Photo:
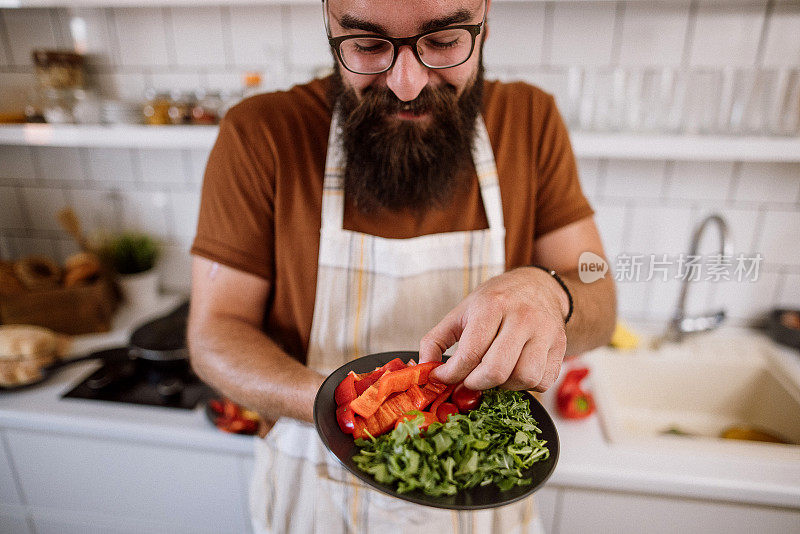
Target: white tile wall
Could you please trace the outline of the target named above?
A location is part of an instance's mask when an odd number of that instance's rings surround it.
[[[35,179],[36,175],[31,148],[24,146],[0,146],[0,179],[4,182],[22,181]]]
[[[0,189],[0,198],[2,201],[0,204],[0,228],[5,229],[21,229],[25,227],[25,221],[23,213],[17,198],[17,189],[13,187],[8,187],[2,186]]]
[[[785,1],[776,3],[768,28],[763,60],[763,64],[770,66],[796,66],[800,60],[800,40],[797,35],[800,31],[800,3],[793,1]]]
[[[280,62],[285,50],[284,29],[282,11],[281,6],[235,6],[230,8],[231,36],[234,64],[244,66],[261,66],[267,63],[276,63]]]
[[[755,163],[742,163],[738,183],[735,193],[735,199],[739,201],[773,202],[778,203],[797,203],[800,195],[800,164],[780,163],[759,164]]]
[[[614,27],[616,11],[616,4],[612,2],[586,3],[556,3],[554,9],[550,63],[556,65],[572,65],[603,66],[611,64],[614,35]]]
[[[650,198],[660,198],[663,189],[666,166],[665,161],[642,160],[608,160],[602,191],[602,195],[610,197]]]
[[[65,195],[64,189],[38,188],[33,188],[25,187],[21,189],[24,205],[27,211],[32,228],[36,230],[45,230],[56,231],[60,228],[55,215],[68,204]]]
[[[765,262],[789,265],[800,266],[800,211],[779,211],[775,210],[766,213],[764,223],[759,240],[757,251],[763,254]]]
[[[174,38],[177,64],[182,65],[202,67],[225,65],[228,61],[225,56],[225,48],[223,40],[222,11],[220,7],[195,7],[188,8],[171,8],[171,18],[174,31]]]
[[[190,90],[239,88],[244,70],[263,73],[265,91],[304,81],[331,63],[318,5],[192,7],[188,8],[48,9],[0,10],[0,110],[20,109],[35,81],[30,63],[31,48],[67,46],[81,36],[69,27],[74,16],[83,18],[87,30],[86,49],[93,54],[91,74],[103,94],[140,101],[147,87]],[[490,14],[485,61],[489,74],[505,79],[521,79],[540,85],[564,106],[569,66],[710,66],[759,65],[800,68],[800,5],[790,0],[750,0],[722,3],[703,0],[666,0],[654,2],[529,2],[495,3]],[[774,302],[800,307],[800,166],[786,164],[580,160],[579,168],[585,193],[595,207],[597,221],[612,266],[619,254],[687,253],[691,229],[704,215],[720,211],[728,220],[737,251],[764,254],[764,279],[743,289],[731,284],[695,283],[690,293],[690,306],[699,311],[731,301],[736,316],[743,319]],[[37,252],[66,257],[75,247],[55,223],[54,212],[67,203],[75,208],[86,230],[136,228],[153,232],[165,242],[164,281],[168,287],[189,287],[189,258],[187,252],[193,234],[207,151],[0,147],[0,255],[5,257]],[[677,281],[619,282],[620,311],[627,319],[662,319],[672,311],[678,288]],[[713,235],[704,247],[712,249]]]
[[[11,47],[12,61],[14,65],[32,65],[31,51],[35,49],[59,48],[67,44],[60,41],[57,36],[58,33],[54,25],[50,10],[28,9],[3,10],[3,18]]]
[[[689,23],[689,2],[684,0],[676,2],[636,2],[626,4],[621,36],[620,64],[628,66],[649,66],[653,65],[672,66],[679,66],[682,60],[685,38]]]
[[[700,3],[695,22],[690,62],[694,66],[717,66],[722,65],[746,67],[754,65],[765,14],[766,0],[755,0],[746,4],[734,5],[706,0]]]
[[[492,5],[489,17],[488,27],[489,31],[484,47],[485,61],[491,65],[506,66],[527,66],[541,63],[544,31],[544,20],[545,8],[544,4],[517,3],[513,4],[498,4]]]
[[[165,66],[171,63],[168,53],[167,32],[166,25],[171,22],[162,9],[158,8],[114,8],[113,14],[120,50],[120,60],[122,65],[131,66]]]
[[[733,162],[676,162],[672,170],[667,186],[667,196],[671,198],[690,200],[694,199],[723,200],[727,197],[733,175],[734,166]]]
[[[52,181],[77,182],[84,182],[88,176],[88,171],[84,166],[81,156],[81,150],[77,148],[61,147],[35,147],[33,151],[37,158],[38,163],[41,169],[42,177]]]

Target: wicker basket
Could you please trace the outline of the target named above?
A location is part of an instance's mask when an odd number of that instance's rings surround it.
[[[42,326],[64,334],[75,335],[110,331],[111,321],[118,302],[117,291],[109,280],[102,278],[92,284],[77,287],[28,292],[14,295],[0,295],[0,321],[4,324],[25,324]]]

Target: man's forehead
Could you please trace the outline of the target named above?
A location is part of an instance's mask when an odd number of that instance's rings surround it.
[[[467,23],[482,15],[484,0],[405,0],[401,2],[394,0],[328,0],[331,17],[343,27],[349,29],[358,29],[400,36],[413,32],[425,31],[441,25]]]

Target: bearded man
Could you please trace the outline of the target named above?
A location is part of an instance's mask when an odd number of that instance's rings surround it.
[[[614,287],[610,278],[583,284],[577,276],[579,256],[586,251],[604,255],[591,208],[582,194],[567,134],[551,96],[529,85],[484,81],[481,54],[488,32],[489,0],[372,0],[323,0],[325,24],[335,63],[335,75],[281,92],[256,96],[237,105],[226,115],[206,170],[194,253],[189,342],[193,367],[202,378],[231,399],[259,412],[273,427],[257,445],[251,497],[252,522],[257,532],[415,532],[419,531],[534,532],[541,530],[531,498],[493,510],[455,513],[404,502],[365,487],[347,474],[325,449],[311,424],[314,395],[328,373],[358,356],[385,351],[420,350],[420,361],[440,360],[444,351],[459,342],[450,359],[432,374],[436,379],[481,390],[496,386],[544,391],[556,381],[565,352],[578,353],[608,342],[615,320]]]

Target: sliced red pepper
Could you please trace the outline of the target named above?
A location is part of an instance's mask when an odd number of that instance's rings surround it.
[[[448,399],[454,390],[456,386],[454,385],[447,385],[445,390],[435,399],[430,408],[431,413],[436,413],[439,406]]]
[[[355,388],[357,395],[360,395],[380,378],[384,373],[391,371],[396,371],[405,368],[406,364],[399,358],[395,358],[383,366],[371,372],[359,374],[355,382]]]
[[[429,381],[423,389],[414,384],[406,391],[385,401],[379,408],[373,416],[363,419],[357,415],[353,434],[355,438],[368,438],[366,431],[373,436],[378,436],[392,429],[399,418],[407,412],[415,410],[423,410],[427,407],[446,389],[447,385],[437,381]],[[364,423],[359,422],[360,418]]]
[[[386,372],[378,381],[366,390],[350,404],[353,410],[361,416],[369,418],[376,412],[391,393],[405,391],[413,385],[422,385],[427,383],[431,371],[443,362],[427,362],[395,371]]]
[[[356,391],[355,384],[358,376],[351,370],[336,388],[334,392],[334,398],[337,406],[347,405],[358,396]]]
[[[348,434],[353,434],[355,427],[355,415],[348,405],[344,405],[337,408],[336,415],[337,423],[342,431]]]
[[[592,395],[581,388],[580,383],[589,373],[589,368],[578,368],[570,370],[564,377],[557,392],[556,401],[556,405],[559,412],[563,417],[570,419],[579,419],[587,417],[593,413],[595,409],[595,405]]]

